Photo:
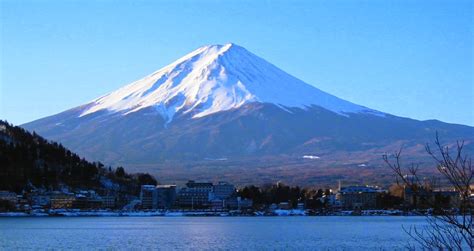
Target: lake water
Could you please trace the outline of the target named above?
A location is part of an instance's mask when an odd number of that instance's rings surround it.
[[[387,250],[402,249],[410,238],[403,230],[402,226],[408,227],[412,225],[421,226],[426,225],[425,219],[421,217],[347,216],[330,216],[326,217],[139,217],[64,217],[0,218],[0,250],[23,249],[74,249],[89,250],[103,249],[113,250],[118,249],[205,250]]]

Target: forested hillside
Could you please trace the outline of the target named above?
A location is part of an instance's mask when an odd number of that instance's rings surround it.
[[[45,139],[35,133],[32,134],[20,127],[14,126],[5,121],[0,120],[0,190],[8,190],[18,192],[30,188],[41,188],[51,190],[57,189],[61,186],[66,186],[72,188],[95,189],[104,189],[107,185],[113,184],[116,189],[133,194],[136,194],[141,184],[156,184],[156,180],[148,174],[127,174],[121,166],[115,169],[109,167],[105,167],[101,162],[90,162],[67,149],[60,144]]]

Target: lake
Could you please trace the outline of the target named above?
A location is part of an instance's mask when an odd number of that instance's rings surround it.
[[[427,225],[423,217],[383,216],[320,216],[318,217],[43,217],[8,217],[0,218],[0,250],[23,249],[80,249],[84,250],[99,249],[122,249],[203,250],[342,250],[387,250],[402,249],[410,238],[403,230],[402,226],[408,227],[412,225],[421,226]]]

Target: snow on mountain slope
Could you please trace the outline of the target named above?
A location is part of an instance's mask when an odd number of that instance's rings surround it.
[[[314,105],[319,106],[342,115],[349,113],[369,113],[383,116],[383,113],[345,101],[322,91],[288,74],[242,47],[229,43],[230,44],[204,46],[179,59],[173,63],[145,77],[111,93],[94,100],[80,116],[86,115],[102,110],[126,114],[134,112],[144,108],[154,107],[169,123],[177,112],[190,113],[194,119],[218,112],[240,107],[244,104],[252,102],[273,103],[284,109],[288,107],[306,108]]]

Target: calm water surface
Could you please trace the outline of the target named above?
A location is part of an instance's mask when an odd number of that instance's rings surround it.
[[[363,217],[332,217],[175,217],[78,217],[20,218],[0,218],[0,250],[23,249],[54,249],[109,250],[123,249],[198,250],[387,250],[402,249],[410,238],[402,231],[402,226],[408,227],[412,225],[422,226],[426,224],[424,217],[385,217],[381,216]]]

